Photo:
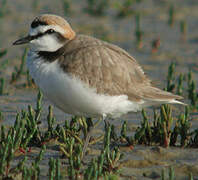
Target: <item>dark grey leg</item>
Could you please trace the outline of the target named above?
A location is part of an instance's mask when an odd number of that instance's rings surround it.
[[[82,154],[82,158],[83,158],[85,153],[86,153],[87,148],[89,144],[90,139],[94,131],[94,130],[102,120],[106,119],[103,117],[104,118],[99,118],[99,120],[91,127],[90,128],[88,133],[87,134],[83,147]]]
[[[83,147],[82,156],[83,157],[86,152],[87,148],[89,144],[90,139],[92,135],[94,128],[94,126],[90,127],[89,133],[88,131]]]

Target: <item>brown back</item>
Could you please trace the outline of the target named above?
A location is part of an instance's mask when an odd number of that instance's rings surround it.
[[[120,48],[114,45],[110,44],[89,36],[81,35],[77,35],[75,39],[69,42],[65,47],[65,51],[64,56],[61,57],[59,61],[63,70],[73,76],[79,79],[85,83],[90,87],[96,89],[97,93],[101,94],[116,95],[120,95],[127,94],[131,100],[135,101],[139,101],[141,96],[138,91],[145,86],[150,86],[150,81],[145,75],[143,71],[135,59],[130,56],[127,52]]]

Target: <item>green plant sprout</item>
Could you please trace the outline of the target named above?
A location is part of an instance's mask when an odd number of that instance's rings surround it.
[[[34,10],[34,11],[38,10],[39,2],[39,0],[33,0],[32,6]]]
[[[60,170],[61,165],[60,160],[61,159],[56,159],[50,158],[49,165],[49,180],[61,180],[62,178],[62,176]]]
[[[174,25],[175,21],[175,8],[172,4],[169,9],[169,17],[168,24],[172,27]]]
[[[64,14],[67,15],[71,13],[71,1],[69,0],[62,0],[63,10],[64,10]]]
[[[182,74],[180,74],[178,79],[177,92],[178,95],[182,95],[183,91],[183,87],[184,75]]]
[[[4,17],[7,13],[7,0],[2,0],[0,3],[0,8],[1,6],[0,11],[0,18]]]
[[[137,1],[133,0],[125,0],[121,2],[116,4],[116,6],[118,10],[119,11],[117,15],[119,18],[123,18],[128,16],[134,14],[134,10],[132,8],[133,4]]]
[[[4,90],[5,92],[5,79],[4,78],[0,78],[0,95],[4,95],[5,94]]]
[[[140,50],[143,46],[142,40],[143,38],[143,34],[144,34],[142,30],[141,31],[140,22],[140,14],[138,14],[135,16],[136,24],[136,28],[135,33],[137,45]]]
[[[12,73],[12,77],[10,83],[13,83],[17,81],[21,76],[24,72],[24,67],[26,59],[27,54],[27,50],[28,50],[26,47],[25,49],[22,56],[21,61],[21,63],[19,69],[16,67],[15,66],[15,71],[17,71]]]
[[[193,110],[197,110],[198,108],[198,93],[196,91],[196,86],[195,82],[192,78],[192,72],[190,71],[189,70],[187,82],[188,86],[188,98],[190,99],[191,105],[191,109]]]
[[[187,24],[185,20],[181,20],[183,21],[180,21],[180,29],[181,35],[181,39],[185,41],[186,40],[187,32]]]
[[[4,57],[7,53],[7,50],[5,48],[4,50],[0,50],[0,58]]]
[[[176,66],[174,62],[173,62],[169,65],[168,70],[167,81],[167,85],[166,90],[170,92],[174,92],[173,91],[175,87],[175,82],[174,84],[175,76],[175,66]]]
[[[109,0],[87,0],[87,6],[86,10],[89,14],[97,16],[101,16],[104,15],[105,10],[107,9],[109,4]]]
[[[27,88],[31,88],[36,86],[33,79],[31,77],[28,70],[27,69],[26,76],[26,82],[25,87]]]

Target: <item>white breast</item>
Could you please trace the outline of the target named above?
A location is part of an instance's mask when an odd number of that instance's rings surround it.
[[[54,104],[65,112],[71,114],[77,115],[94,116],[104,116],[108,115],[113,117],[117,117],[130,111],[136,111],[140,109],[140,104],[133,102],[129,101],[127,96],[125,95],[114,96],[102,95],[97,94],[95,90],[88,87],[79,80],[74,77],[72,77],[66,73],[62,71],[59,65],[57,60],[51,63],[46,62],[39,58],[36,58],[36,54],[29,52],[28,54],[27,65],[31,75],[39,87],[43,92]]]

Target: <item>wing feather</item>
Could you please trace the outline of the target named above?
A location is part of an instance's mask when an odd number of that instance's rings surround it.
[[[91,88],[95,89],[97,93],[101,94],[116,95],[127,95],[130,100],[139,102],[143,99],[155,99],[155,96],[160,99],[172,99],[181,97],[170,94],[163,91],[154,87],[152,87],[151,82],[146,76],[137,61],[125,51],[117,46],[108,43],[89,36],[79,35],[66,47],[66,52],[61,60],[61,66],[65,72],[69,73],[70,75],[79,79]]]

